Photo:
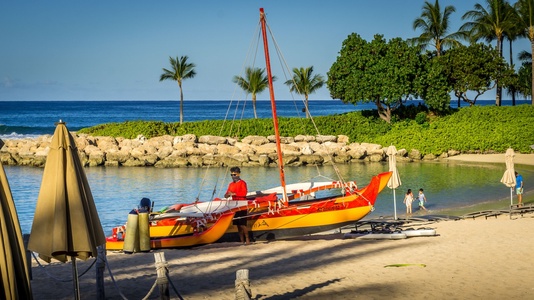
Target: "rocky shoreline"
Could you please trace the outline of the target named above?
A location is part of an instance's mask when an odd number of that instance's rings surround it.
[[[141,135],[134,139],[95,136],[73,133],[82,164],[89,167],[102,166],[147,167],[151,166],[164,168],[222,166],[276,166],[277,156],[274,136],[249,136],[240,140],[232,138],[216,136],[197,136],[190,134],[179,136],[161,136],[148,139]],[[381,145],[365,143],[350,143],[348,137],[343,135],[333,136],[308,136],[300,135],[295,137],[281,137],[281,147],[284,154],[284,163],[289,166],[322,165],[332,160],[336,163],[348,163],[364,161],[387,161],[386,148]],[[44,167],[52,136],[44,135],[36,138],[16,139],[4,140],[5,144],[0,151],[0,162],[5,165]],[[439,156],[429,154],[424,156],[416,149],[398,149],[397,160],[404,161],[434,160],[460,154],[458,151],[450,151]]]

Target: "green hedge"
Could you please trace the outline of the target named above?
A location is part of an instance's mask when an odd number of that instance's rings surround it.
[[[449,150],[456,150],[468,153],[504,153],[509,146],[522,153],[532,153],[530,146],[534,144],[534,107],[530,105],[519,105],[502,107],[488,106],[477,106],[462,108],[444,117],[421,116],[421,112],[415,112],[412,119],[405,119],[389,124],[378,118],[376,111],[358,111],[344,114],[316,117],[312,120],[303,118],[279,118],[280,132],[281,136],[316,135],[315,125],[321,135],[348,135],[351,142],[363,142],[380,144],[384,146],[394,145],[399,149],[418,149],[423,154],[440,154]],[[122,123],[110,123],[82,129],[79,132],[97,136],[108,136],[134,138],[141,134],[148,138],[164,135],[182,135],[186,134],[228,136],[241,138],[252,135],[268,136],[273,134],[272,119],[246,119],[234,122],[221,120],[178,123],[169,123],[154,121],[130,121]]]

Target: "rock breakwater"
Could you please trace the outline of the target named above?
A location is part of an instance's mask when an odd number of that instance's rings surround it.
[[[198,136],[191,134],[180,136],[161,136],[148,139],[141,135],[134,139],[95,136],[73,133],[82,164],[89,167],[100,166],[146,167],[150,166],[163,168],[221,166],[277,166],[276,144],[274,136],[249,136],[240,140],[232,138],[216,136]],[[337,163],[348,163],[362,161],[387,161],[386,149],[380,145],[365,143],[350,143],[348,137],[343,135],[333,136],[307,136],[302,135],[294,137],[281,137],[284,163],[288,166],[321,165],[333,161]],[[44,167],[52,136],[45,135],[31,139],[4,139],[5,144],[0,151],[0,162],[5,165],[14,165]],[[458,152],[445,153],[438,157],[434,155],[423,156],[418,150],[400,149],[397,155],[397,161],[432,160],[459,154]]]

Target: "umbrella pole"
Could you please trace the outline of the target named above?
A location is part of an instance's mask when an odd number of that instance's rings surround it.
[[[393,189],[394,203],[394,220],[397,220],[397,216],[396,205],[396,198],[395,189]]]
[[[510,204],[511,208],[513,205],[513,189],[511,186],[510,191],[510,200],[511,200]]]
[[[512,212],[513,200],[512,196],[513,198],[512,194],[513,196],[512,192],[513,188],[511,186],[510,188],[510,204],[509,215],[511,220],[512,218]]]
[[[71,256],[72,261],[73,275],[73,281],[75,298],[76,300],[80,300],[79,285],[78,277],[78,273],[76,263],[76,258],[75,256]]]

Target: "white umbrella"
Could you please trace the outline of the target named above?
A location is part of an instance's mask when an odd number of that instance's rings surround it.
[[[505,154],[506,171],[500,181],[508,187],[510,187],[510,202],[511,200],[510,206],[514,205],[513,204],[513,197],[512,192],[513,194],[513,189],[516,185],[516,180],[513,160],[515,155],[514,151],[512,148],[508,148]]]
[[[392,146],[389,146],[386,153],[388,156],[389,167],[389,171],[393,172],[391,177],[388,182],[387,185],[389,188],[393,189],[394,211],[394,219],[397,220],[396,204],[396,200],[395,189],[401,185],[402,184],[400,178],[396,165],[396,158],[397,150],[395,146],[391,145]]]

